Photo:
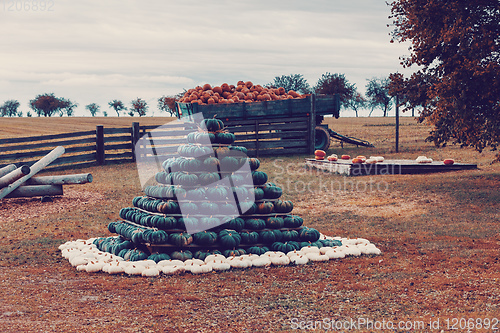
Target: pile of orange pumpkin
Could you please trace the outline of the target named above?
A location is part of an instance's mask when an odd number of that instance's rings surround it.
[[[242,102],[254,102],[302,98],[306,97],[306,95],[302,95],[292,90],[286,92],[283,87],[275,88],[267,88],[260,85],[255,85],[250,81],[238,81],[236,86],[225,83],[219,86],[212,87],[209,83],[188,90],[179,100],[179,102],[184,103],[213,104],[228,104]]]

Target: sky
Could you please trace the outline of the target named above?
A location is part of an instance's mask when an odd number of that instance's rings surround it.
[[[364,95],[368,79],[385,77],[397,71],[406,75],[411,73],[411,69],[402,69],[399,57],[409,54],[408,44],[390,43],[390,9],[384,0],[257,0],[247,1],[231,0],[176,0],[104,0],[36,0],[32,1],[0,0],[0,103],[13,98],[21,103],[19,110],[26,114],[29,101],[39,94],[53,93],[58,97],[68,98],[77,103],[75,116],[90,116],[84,105],[96,103],[111,116],[116,115],[107,103],[114,99],[122,100],[127,107],[133,99],[141,98],[149,103],[148,116],[167,115],[157,109],[157,99],[162,96],[172,95],[205,83],[219,85],[225,82],[233,84],[241,80],[263,85],[273,81],[276,76],[301,74],[312,87],[324,73],[341,73]],[[341,116],[354,116],[353,110],[341,110]],[[382,116],[382,110],[374,110],[373,116]],[[363,110],[360,115],[368,115],[369,110]]]

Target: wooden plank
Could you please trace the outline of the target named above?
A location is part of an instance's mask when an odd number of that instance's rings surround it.
[[[95,143],[95,136],[90,138],[83,138],[71,140],[45,142],[33,144],[13,145],[6,146],[0,147],[0,152],[14,151],[23,150],[30,150],[40,148],[44,148],[48,147],[53,148],[57,146],[61,146],[76,145],[84,144]]]
[[[21,186],[19,187],[8,195],[5,197],[12,198],[27,197],[46,196],[50,196],[63,195],[63,189],[62,185],[38,185],[34,186],[28,185],[30,186]]]
[[[175,130],[167,131],[163,130],[159,130],[157,131],[152,131],[150,132],[153,138],[159,138],[164,137],[162,138],[177,137],[183,137],[188,136],[186,135],[194,130]]]
[[[130,160],[134,155],[133,156],[132,152],[125,152],[121,153],[106,153],[105,158],[106,156],[106,160],[110,159],[121,158],[126,158]]]
[[[68,154],[86,152],[95,152],[96,148],[95,144],[90,146],[72,147],[67,147],[66,149],[66,153]]]
[[[81,162],[88,162],[92,161],[95,162],[96,160],[96,153],[94,152],[95,153],[81,154],[82,155],[67,156],[59,158],[51,164],[54,165],[67,164]]]
[[[179,138],[177,139],[154,139],[153,144],[155,146],[172,144],[171,145],[187,144],[187,139],[185,138]],[[147,148],[151,146],[151,142],[146,139],[142,139],[138,142],[142,149],[143,148],[145,144]]]
[[[156,125],[140,126],[141,131],[146,130],[153,130],[159,127],[166,128],[183,128],[185,125],[186,124],[177,120],[176,120],[174,124],[168,123],[161,125]],[[190,123],[185,123],[187,124],[189,124]]]
[[[66,133],[50,135],[36,136],[28,137],[12,138],[0,139],[0,144],[13,143],[17,143],[37,141],[54,140],[52,139],[68,138],[84,136],[91,136],[95,135],[95,131],[80,131],[82,132]]]
[[[105,149],[106,151],[113,150],[131,150],[131,142],[127,142],[129,143],[118,144],[110,145],[105,144]]]
[[[96,125],[96,149],[95,158],[98,165],[103,165],[105,161],[105,157],[104,136],[104,129],[102,125],[98,125],[97,127]]]
[[[259,156],[267,156],[286,155],[307,154],[308,154],[308,149],[306,148],[302,148],[298,147],[300,148],[287,148],[277,149],[279,148],[273,149],[261,149],[259,152]],[[247,156],[254,157],[256,156],[255,151],[256,150],[250,149],[249,148]]]
[[[105,135],[118,134],[131,134],[131,127],[126,127],[124,128],[104,128],[104,133]]]
[[[104,143],[113,142],[131,142],[131,135],[127,135],[129,136],[105,136],[104,139]]]
[[[263,133],[259,133],[259,139],[264,139],[289,138],[298,138],[303,139],[304,137],[304,132],[302,131],[281,131],[279,132]],[[236,140],[235,142],[243,140],[253,140],[257,137],[255,133],[251,134],[239,135],[236,136]]]
[[[56,159],[62,155],[65,151],[64,147],[60,146],[55,148],[55,149],[38,161],[31,166],[31,169],[29,174],[22,177],[13,183],[4,188],[0,192],[0,199],[4,197],[13,191],[34,175],[39,171],[51,163]]]
[[[90,173],[83,173],[81,174],[58,175],[56,176],[43,176],[33,177],[24,183],[27,185],[58,185],[79,184],[83,184],[90,183],[94,180]]]
[[[38,173],[40,174],[46,172],[50,172],[61,171],[71,169],[85,169],[91,167],[96,166],[96,162],[95,160],[91,162],[81,162],[69,164],[65,164],[57,165],[54,166],[50,165],[45,168]]]

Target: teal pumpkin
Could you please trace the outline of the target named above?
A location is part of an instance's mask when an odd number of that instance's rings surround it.
[[[268,178],[267,174],[261,171],[252,171],[251,176],[252,176],[252,180],[254,185],[262,185],[266,183],[268,179]]]
[[[261,219],[250,218],[245,220],[245,228],[251,230],[260,230],[265,228],[266,226],[265,220]]]
[[[298,241],[299,239],[299,235],[298,231],[294,230],[283,230],[282,233],[282,237],[283,241]]]
[[[211,231],[203,231],[192,234],[194,243],[200,245],[207,246],[215,244],[217,241],[217,235],[215,232]]]
[[[293,205],[292,201],[288,200],[284,201],[280,200],[278,200],[274,202],[274,212],[279,213],[290,213],[293,209]]]
[[[240,249],[230,249],[224,250],[222,254],[226,257],[230,257],[243,255],[247,253],[246,252],[244,249],[238,248]]]
[[[301,227],[303,223],[303,219],[299,216],[295,215],[289,215],[284,218],[284,226],[287,228],[296,228]]]
[[[194,258],[193,257],[193,255],[191,251],[187,250],[178,250],[180,251],[175,251],[170,254],[171,259],[179,260],[183,261]]]
[[[210,132],[215,132],[220,131],[224,128],[224,124],[223,123],[220,119],[213,118],[211,119],[203,119],[200,124],[201,129],[203,130],[207,129],[206,130]]]
[[[238,218],[234,218],[227,222],[221,225],[221,227],[228,229],[236,230],[237,231],[241,231],[245,226],[245,222],[243,218],[237,217]]]
[[[218,239],[218,243],[224,248],[228,249],[229,248],[234,248],[238,247],[241,241],[241,237],[239,233],[237,231],[228,229],[224,229],[219,232],[217,239]]]
[[[241,244],[248,244],[246,245],[257,244],[259,241],[259,233],[255,232],[257,231],[251,231],[247,230],[245,231],[241,231],[240,234],[241,240]]]
[[[269,248],[265,246],[252,246],[247,249],[247,252],[251,254],[261,255],[269,251]]]
[[[303,242],[315,242],[319,240],[320,236],[320,235],[319,231],[313,228],[306,227],[302,227],[299,231],[299,239]]]
[[[168,241],[169,243],[179,247],[183,247],[188,245],[192,243],[193,241],[193,237],[189,234],[185,232],[181,233],[174,233],[169,235]]]
[[[283,228],[284,224],[284,222],[283,218],[275,216],[276,217],[268,217],[266,220],[266,228],[274,229],[278,229]]]
[[[298,242],[292,241],[287,241],[283,242],[276,242],[271,245],[271,249],[274,251],[280,251],[286,253],[291,252],[289,251],[299,250],[300,248],[300,246]]]

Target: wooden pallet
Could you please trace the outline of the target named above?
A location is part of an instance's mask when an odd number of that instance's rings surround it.
[[[306,159],[306,167],[349,176],[379,175],[390,174],[419,174],[465,170],[477,169],[477,164],[455,163],[452,165],[446,165],[441,161],[435,161],[431,163],[419,163],[414,160],[386,160],[383,162],[373,164],[359,163],[352,163],[351,160],[344,160],[332,161],[324,160]]]

